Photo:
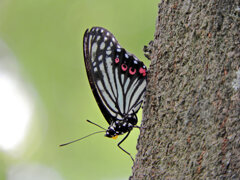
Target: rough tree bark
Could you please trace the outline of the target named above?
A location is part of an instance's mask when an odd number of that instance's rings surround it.
[[[138,151],[133,168],[133,174],[129,179],[240,179],[240,4],[239,0],[208,0],[204,1],[190,0],[162,0],[159,5],[159,10],[154,41],[148,46],[151,62],[148,75],[148,83],[146,95],[146,101],[143,110],[143,118],[137,147]]]

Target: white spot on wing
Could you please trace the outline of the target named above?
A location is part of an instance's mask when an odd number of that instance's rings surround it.
[[[88,47],[90,48],[91,46],[92,36],[90,34],[88,42]],[[89,48],[89,52],[91,52],[91,50]]]
[[[115,51],[120,52],[121,52],[121,49],[118,49]]]
[[[124,74],[121,74],[121,79],[123,85],[124,83]]]
[[[102,51],[105,47],[105,42],[102,42],[100,46],[100,48]]]
[[[110,55],[112,51],[110,50],[105,52],[107,53],[105,54]]]
[[[101,61],[103,57],[103,55],[100,55],[98,58],[99,61]]]
[[[129,56],[126,52],[125,54],[125,57],[128,58],[129,58]]]
[[[94,61],[96,54],[97,47],[97,43],[93,43],[91,51],[92,53],[92,61]]]
[[[99,64],[100,71],[101,71],[103,75],[105,74],[104,65],[102,62],[101,64]],[[105,81],[105,80],[104,79],[104,81]]]
[[[90,43],[92,39],[92,35],[89,35],[89,41]]]

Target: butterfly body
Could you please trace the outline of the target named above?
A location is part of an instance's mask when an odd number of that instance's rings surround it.
[[[112,33],[105,29],[100,27],[94,27],[90,30],[86,30],[83,40],[84,59],[89,82],[96,101],[109,126],[106,132],[105,136],[110,138],[127,133],[127,134],[124,138],[118,145],[122,150],[131,155],[119,146],[124,141],[131,131],[136,125],[138,120],[136,114],[140,108],[143,101],[143,98],[146,87],[147,69],[145,65],[138,58],[121,47]]]
[[[121,135],[127,132],[130,132],[137,123],[137,118],[127,117],[129,118],[122,119],[124,120],[119,120],[113,121],[111,125],[108,128],[106,132],[105,136],[108,137],[112,138],[116,136]]]

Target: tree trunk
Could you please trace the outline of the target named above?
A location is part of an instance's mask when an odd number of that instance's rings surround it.
[[[202,1],[182,0],[162,0],[159,5],[159,12],[156,27],[155,38],[148,48],[150,54],[151,64],[148,73],[148,83],[145,103],[143,109],[143,118],[137,147],[138,151],[133,168],[133,175],[129,178],[134,180],[147,179],[240,179],[240,4],[239,0],[206,0]]]

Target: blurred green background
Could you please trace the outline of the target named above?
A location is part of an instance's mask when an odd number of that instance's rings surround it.
[[[148,66],[149,62],[143,55],[143,46],[153,39],[157,9],[158,0],[147,1],[143,0],[134,1],[126,0],[116,1],[108,0],[0,0],[0,128],[0,179],[16,180],[45,179],[58,180],[93,179],[127,179],[131,174],[131,168],[133,164],[130,158],[117,147],[117,143],[121,140],[121,136],[116,140],[106,138],[101,134],[90,137],[80,142],[61,148],[57,145],[85,136],[100,129],[84,121],[88,119],[106,128],[108,125],[101,113],[92,94],[86,75],[82,51],[82,38],[85,30],[94,26],[104,27],[113,33],[121,45],[140,59]],[[136,146],[139,130],[134,129],[122,146],[135,157],[136,151]],[[141,111],[138,115],[141,122]],[[6,143],[14,144],[7,147]]]

